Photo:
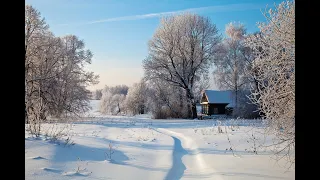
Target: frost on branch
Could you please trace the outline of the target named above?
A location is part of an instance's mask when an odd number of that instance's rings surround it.
[[[269,121],[269,125],[271,132],[275,133],[277,138],[276,147],[277,149],[276,154],[283,158],[286,155],[291,158],[294,152],[295,142],[295,1],[285,1],[278,5],[274,10],[270,10],[264,14],[267,20],[267,23],[260,23],[259,26],[261,33],[257,35],[251,35],[246,40],[246,45],[254,50],[256,57],[253,63],[252,70],[252,75],[257,81],[257,87],[253,88],[252,94],[249,96],[252,102],[258,105],[265,118]],[[294,158],[289,160],[294,163]]]

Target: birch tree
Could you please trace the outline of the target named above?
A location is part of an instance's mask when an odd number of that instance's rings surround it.
[[[251,51],[243,46],[243,41],[246,36],[246,30],[243,24],[239,23],[233,23],[233,22],[226,25],[225,32],[227,36],[218,46],[216,55],[214,58],[214,64],[216,68],[213,73],[215,82],[218,85],[219,89],[227,90],[231,90],[234,92],[235,104],[235,110],[239,105],[239,96],[240,90],[244,88],[249,82],[248,77],[246,73],[247,67],[252,60]]]
[[[264,14],[266,18],[267,22],[258,24],[262,36],[252,36],[246,40],[246,45],[253,49],[256,57],[252,65],[253,72],[252,76],[258,80],[257,88],[253,88],[250,97],[253,103],[257,104],[264,116],[268,121],[271,132],[275,134],[278,141],[276,144],[279,149],[275,152],[282,157],[292,157],[295,145],[295,1],[284,1],[275,8],[265,12]],[[294,163],[294,158],[289,160]]]
[[[179,87],[185,90],[186,96],[188,101],[187,104],[189,107],[189,118],[196,118],[197,114],[194,91],[195,80],[209,70],[212,60],[212,58],[215,52],[215,47],[220,40],[216,26],[211,23],[209,19],[198,15],[185,13],[185,14],[171,16],[162,18],[160,25],[149,42],[149,56],[143,61],[143,65],[147,79],[156,79],[166,81],[171,86]]]

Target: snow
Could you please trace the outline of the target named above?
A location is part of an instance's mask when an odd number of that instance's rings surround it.
[[[207,97],[208,101],[208,103],[226,103],[228,104],[227,107],[234,107],[234,103],[232,99],[232,91],[227,91],[229,90],[224,91],[212,90],[205,90],[205,93]]]
[[[160,120],[150,119],[150,115],[142,115],[129,117],[123,116],[104,116],[98,113],[98,101],[91,101],[95,106],[89,114],[89,118],[80,122],[73,123],[69,132],[74,145],[64,146],[63,141],[55,142],[49,141],[43,136],[36,139],[31,137],[29,133],[25,131],[25,163],[26,167],[25,174],[26,179],[58,179],[62,180],[67,179],[146,179],[160,180],[165,179],[169,180],[184,179],[244,180],[269,179],[295,179],[295,173],[294,169],[287,170],[284,166],[286,161],[283,159],[278,162],[272,159],[272,153],[271,149],[259,147],[258,154],[252,153],[252,144],[250,138],[252,133],[261,141],[271,142],[272,136],[263,136],[262,131],[263,122],[256,120],[198,120],[176,119]],[[113,153],[110,160],[105,155],[109,150],[109,142],[113,145]],[[229,150],[230,146],[227,138],[229,136],[235,155]],[[44,129],[48,129],[53,124],[44,124]],[[218,133],[218,125],[222,128],[224,133]],[[61,123],[56,125],[62,128],[66,125]]]

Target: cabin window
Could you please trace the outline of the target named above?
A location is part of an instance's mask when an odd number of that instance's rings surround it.
[[[205,114],[208,114],[208,105],[203,105],[203,112],[201,113]]]
[[[214,108],[214,114],[218,114],[218,108]]]

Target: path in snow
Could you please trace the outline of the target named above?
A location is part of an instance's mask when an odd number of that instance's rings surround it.
[[[159,128],[154,130],[172,137],[174,141],[173,162],[172,167],[168,173],[165,179],[180,179],[181,177],[186,178],[193,178],[197,177],[213,179],[218,180],[222,179],[221,176],[218,176],[213,168],[209,167],[205,162],[201,154],[198,149],[196,142],[192,140],[192,138],[186,136],[180,133],[175,132],[167,129]],[[180,145],[182,140],[182,146]],[[174,171],[178,171],[175,174]],[[182,170],[182,175],[181,173]]]
[[[183,175],[186,168],[182,161],[182,157],[188,152],[181,146],[181,141],[175,137],[174,136],[170,136],[174,139],[174,149],[172,155],[173,161],[171,169],[170,169],[165,178],[165,180],[179,180]]]

